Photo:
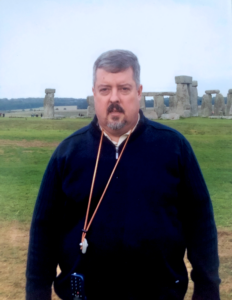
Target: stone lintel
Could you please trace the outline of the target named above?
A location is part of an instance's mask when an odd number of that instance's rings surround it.
[[[174,92],[143,92],[142,95],[143,96],[147,97],[150,96],[154,97],[157,96],[174,96],[177,94]]]
[[[177,94],[174,92],[159,92],[161,93],[156,93],[156,96],[174,96]]]
[[[190,76],[183,75],[179,76],[175,76],[175,80],[176,84],[191,84],[192,82],[192,77]]]
[[[46,95],[48,93],[55,93],[57,91],[54,89],[49,88],[45,89],[45,91]]]
[[[198,86],[198,82],[196,81],[192,81],[192,85],[193,87],[197,87]]]
[[[220,92],[220,90],[206,90],[205,93],[208,94],[219,94]]]
[[[153,97],[157,94],[154,92],[142,92],[142,96],[146,96],[144,97],[151,96]]]
[[[232,94],[232,89],[229,89],[228,94]]]

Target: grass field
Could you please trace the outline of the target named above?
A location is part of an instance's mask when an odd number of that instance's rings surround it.
[[[76,119],[48,120],[25,118],[16,119],[10,118],[0,118],[0,220],[1,224],[0,247],[0,299],[24,299],[24,275],[27,250],[29,226],[36,197],[43,174],[50,157],[56,146],[66,137],[78,129],[88,124],[91,119]],[[189,118],[176,121],[159,121],[178,130],[189,140],[195,152],[207,184],[213,202],[215,217],[219,232],[219,245],[221,265],[221,276],[223,280],[222,289],[222,300],[232,299],[232,179],[232,120],[195,118]]]

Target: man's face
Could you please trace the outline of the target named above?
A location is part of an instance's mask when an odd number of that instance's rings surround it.
[[[120,132],[123,127],[123,131],[128,130],[134,127],[138,119],[138,114],[140,106],[140,102],[142,90],[142,86],[137,87],[133,77],[133,71],[131,67],[121,72],[115,73],[110,73],[102,69],[97,69],[95,85],[94,84],[93,90],[95,105],[95,109],[98,119],[100,126],[112,132],[116,130]]]

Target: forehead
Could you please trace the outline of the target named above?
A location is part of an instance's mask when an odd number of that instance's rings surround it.
[[[95,84],[98,85],[103,85],[122,84],[131,84],[135,83],[133,76],[133,72],[132,68],[129,68],[123,71],[115,73],[107,72],[106,70],[99,68],[96,72],[96,80]]]

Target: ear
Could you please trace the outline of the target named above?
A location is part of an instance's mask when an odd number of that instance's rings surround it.
[[[138,92],[139,102],[141,99],[143,87],[141,84],[138,89]]]

